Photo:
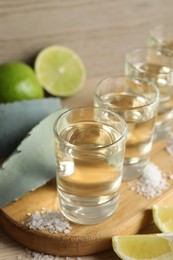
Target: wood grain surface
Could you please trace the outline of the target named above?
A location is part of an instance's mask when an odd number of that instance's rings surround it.
[[[92,104],[93,100],[92,94],[97,82],[111,73],[124,74],[124,64],[125,54],[134,48],[146,45],[148,32],[153,26],[164,23],[173,23],[173,0],[80,0],[36,0],[38,1],[30,0],[0,0],[0,62],[15,60],[25,61],[33,65],[35,57],[39,50],[49,45],[56,44],[63,45],[76,51],[81,57],[86,65],[87,73],[87,79],[84,88],[74,96],[62,100],[63,106],[72,107]],[[20,256],[25,260],[25,248],[21,246],[12,239],[7,236],[4,232],[0,230],[0,260],[12,260]],[[95,255],[82,257],[80,259],[118,259],[111,249],[111,251]],[[165,164],[165,160],[159,160],[159,166],[163,169],[170,167],[169,163]],[[154,226],[150,226],[143,231],[150,232],[153,230]]]
[[[170,188],[157,198],[149,199],[136,193],[136,191],[131,190],[127,182],[123,182],[120,193],[120,199],[118,209],[112,216],[102,223],[97,225],[79,225],[71,222],[72,229],[71,232],[67,235],[61,233],[53,234],[47,231],[43,231],[33,230],[26,227],[27,213],[33,213],[36,211],[40,211],[43,207],[47,210],[58,210],[56,187],[56,182],[53,180],[40,188],[24,196],[17,201],[10,204],[0,210],[0,224],[3,229],[8,234],[15,240],[27,248],[36,251],[54,255],[67,256],[83,256],[105,251],[112,248],[111,239],[113,235],[121,235],[138,233],[143,229],[153,223],[151,208],[153,204],[171,205],[173,201],[173,181],[169,179]],[[166,144],[163,140],[154,144],[152,152],[152,161],[166,174],[171,173],[173,166],[173,162],[170,157],[170,156],[165,150]]]

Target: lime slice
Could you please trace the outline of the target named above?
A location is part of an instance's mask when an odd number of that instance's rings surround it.
[[[121,259],[126,260],[159,260],[173,260],[173,234],[155,234],[151,235],[142,235],[120,236],[113,236],[112,241],[113,248],[115,252]]]
[[[35,65],[35,69],[37,77],[40,83],[47,92],[55,96],[60,96],[65,97],[73,95],[83,87],[86,76],[86,71],[83,63],[79,56],[72,50],[65,47],[59,46],[51,46],[44,49],[40,52],[36,58]]]
[[[11,102],[19,100],[24,100],[42,98],[44,94],[43,89],[39,83],[33,70],[31,67],[24,63],[18,62],[8,62],[10,63],[5,63],[0,65],[0,102],[6,103],[7,102]]]
[[[154,222],[161,232],[165,232],[165,233],[169,232],[173,232],[173,207],[162,206],[154,205],[153,206],[152,210]]]

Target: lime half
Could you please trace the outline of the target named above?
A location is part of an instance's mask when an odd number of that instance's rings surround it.
[[[55,96],[67,97],[73,95],[83,87],[86,76],[86,71],[83,63],[80,57],[72,50],[62,46],[51,46],[44,49],[37,55],[35,63],[35,69],[37,77],[40,83],[45,90],[49,93]]]

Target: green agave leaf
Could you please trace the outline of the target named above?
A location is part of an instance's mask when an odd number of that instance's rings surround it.
[[[53,126],[55,119],[65,110],[58,110],[58,111],[50,115],[43,120],[36,126],[33,129],[29,134],[18,147],[15,153],[12,154],[6,162],[2,165],[2,169],[0,169],[0,207],[3,207],[13,201],[16,200],[25,194],[43,185],[51,179],[55,177],[55,165],[54,142]]]
[[[12,103],[0,104],[0,125],[1,129],[0,134],[0,156],[3,157],[9,156],[13,152],[23,139],[27,135],[29,131],[43,119],[50,114],[56,111],[61,108],[61,103],[59,98],[45,98],[43,99],[29,100],[14,102]]]

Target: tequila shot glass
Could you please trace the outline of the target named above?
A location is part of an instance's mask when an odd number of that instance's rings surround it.
[[[149,33],[148,36],[148,46],[150,47],[154,47],[163,51],[164,53],[164,49],[168,49],[168,50],[172,51],[172,54],[171,52],[168,54],[173,56],[173,53],[173,24],[167,24],[163,25],[158,25],[152,28]]]
[[[95,106],[104,108],[119,114],[126,122],[128,126],[128,132],[126,144],[123,175],[123,181],[131,180],[140,177],[144,172],[150,157],[150,154],[152,147],[154,130],[158,107],[159,101],[159,92],[157,88],[153,84],[148,81],[139,79],[135,79],[127,76],[119,76],[113,75],[102,80],[97,86],[94,93],[94,102]]]
[[[103,108],[89,107],[79,107],[67,111],[58,117],[54,124],[55,146],[55,150],[57,163],[56,170],[57,188],[60,210],[65,217],[71,221],[81,224],[95,224],[103,221],[114,213],[118,205],[119,191],[122,179],[123,167],[125,144],[127,132],[127,126],[125,122],[120,116],[113,112]]]
[[[148,80],[154,83],[157,87],[160,93],[160,101],[158,111],[158,115],[156,120],[155,137],[155,141],[166,137],[171,130],[172,126],[173,114],[173,69],[172,71],[173,65],[173,57],[168,56],[166,49],[164,53],[157,49],[144,47],[145,48],[141,48],[135,49],[131,52],[127,53],[125,61],[125,74],[130,76]],[[172,68],[170,67],[172,63]]]

